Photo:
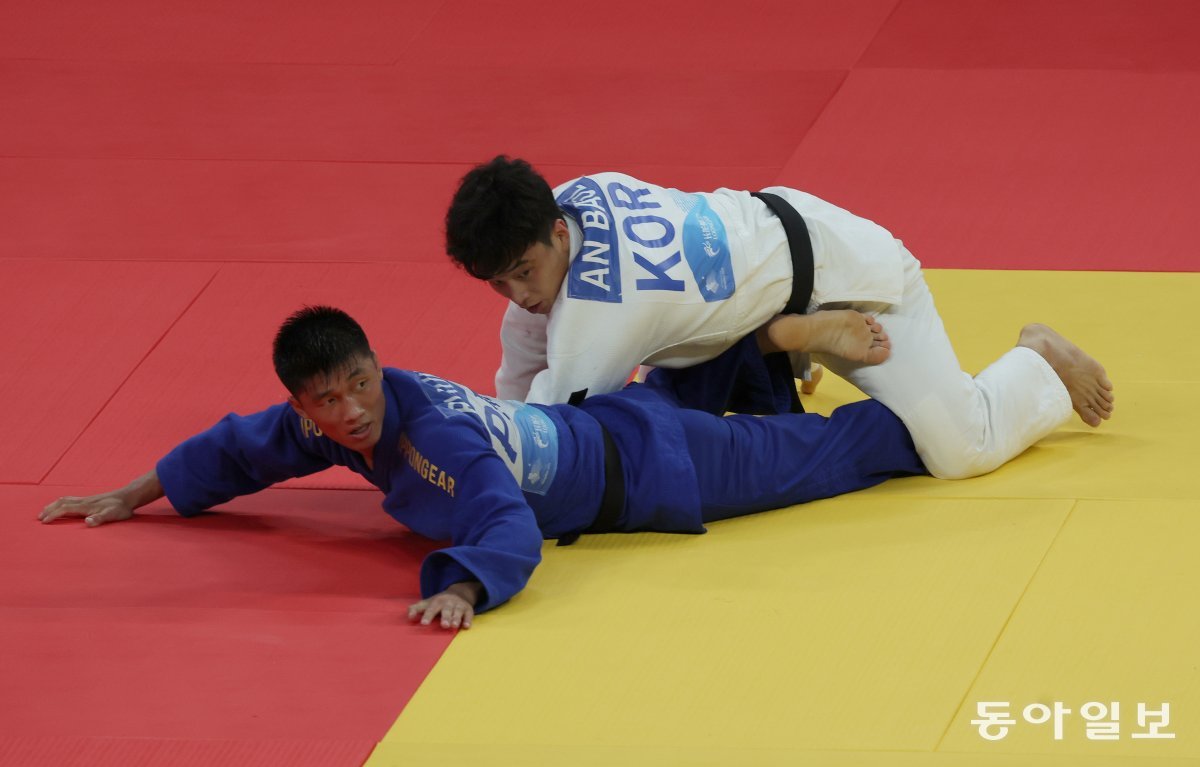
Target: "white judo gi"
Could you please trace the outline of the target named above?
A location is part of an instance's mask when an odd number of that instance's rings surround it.
[[[563,403],[578,389],[598,394],[619,390],[639,363],[679,369],[709,360],[780,313],[791,294],[792,266],[788,241],[778,217],[748,192],[720,189],[712,193],[694,194],[658,187],[619,173],[600,173],[571,180],[554,190],[570,232],[570,268],[550,314],[534,316],[511,303],[501,326],[503,358],[496,380],[498,397],[547,404]],[[921,457],[934,477],[959,478],[990,472],[1065,422],[1072,411],[1069,393],[1045,359],[1031,349],[1016,346],[974,378],[961,370],[916,259],[885,228],[808,194],[782,187],[764,189],[785,198],[805,219],[814,252],[814,288],[808,309],[853,308],[877,315],[893,343],[890,358],[876,367],[817,357],[824,365],[891,409],[908,427]]]

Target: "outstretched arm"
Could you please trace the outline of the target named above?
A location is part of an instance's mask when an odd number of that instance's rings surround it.
[[[465,452],[477,453],[460,464],[448,455],[445,464],[458,479],[448,518],[451,546],[430,553],[422,564],[420,577],[423,600],[411,608],[410,617],[419,613],[431,622],[440,613],[442,627],[453,628],[456,615],[469,619],[506,602],[524,588],[541,558],[542,536],[534,513],[504,461],[493,450],[470,446]]]
[[[176,511],[185,516],[190,516],[239,496],[247,495],[289,478],[307,475],[328,467],[333,462],[313,444],[317,439],[302,428],[298,417],[285,403],[249,416],[228,415],[211,428],[184,441],[159,461],[153,470],[120,489],[88,497],[65,496],[47,505],[39,515],[41,522],[50,522],[62,516],[82,516],[90,527],[131,518],[134,510],[166,495]]]
[[[40,521],[47,523],[64,516],[83,517],[87,525],[92,527],[107,523],[130,519],[134,510],[165,496],[156,470],[151,470],[122,488],[104,493],[85,497],[64,496],[47,505],[38,516]]]

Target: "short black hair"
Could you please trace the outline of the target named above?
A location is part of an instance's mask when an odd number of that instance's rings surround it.
[[[461,180],[445,219],[447,253],[473,277],[488,280],[510,268],[528,248],[539,242],[550,245],[554,222],[563,217],[549,185],[525,160],[500,155],[468,172]]]
[[[305,306],[288,317],[277,332],[273,345],[273,362],[278,378],[293,396],[298,396],[315,377],[322,376],[327,378],[349,369],[356,357],[372,355],[368,340],[361,326],[343,310],[327,306]]]

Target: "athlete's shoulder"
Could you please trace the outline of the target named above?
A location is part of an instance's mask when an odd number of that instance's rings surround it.
[[[391,397],[400,400],[402,404],[406,404],[412,393],[421,389],[421,383],[420,374],[416,371],[385,366],[383,368],[384,388]]]
[[[385,380],[392,381],[408,381],[412,380],[414,376],[414,372],[410,370],[397,368],[388,366],[382,366]]]
[[[424,407],[438,407],[475,395],[472,391],[465,386],[429,373],[413,370],[384,367],[384,378],[403,412],[412,417]]]
[[[564,182],[553,188],[553,192],[556,198],[567,196],[578,190],[597,188],[601,190],[624,187],[648,187],[653,185],[624,173],[613,171],[603,171],[579,176]]]

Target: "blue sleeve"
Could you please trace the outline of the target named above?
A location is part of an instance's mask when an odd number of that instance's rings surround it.
[[[489,610],[507,601],[525,586],[541,558],[542,535],[533,512],[505,464],[496,454],[489,451],[478,455],[461,470],[452,519],[452,546],[429,554],[423,563],[420,577],[422,596],[427,598],[441,592],[454,583],[471,580],[482,582],[484,591],[475,607],[476,613]]]
[[[237,497],[254,493],[283,480],[315,473],[332,465],[332,461],[320,454],[313,444],[317,438],[302,433],[299,416],[286,404],[281,404],[250,416],[228,415],[211,428],[184,441],[159,461],[156,467],[159,479],[172,506],[182,515],[190,516]]]

